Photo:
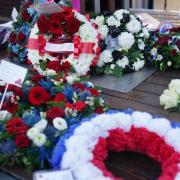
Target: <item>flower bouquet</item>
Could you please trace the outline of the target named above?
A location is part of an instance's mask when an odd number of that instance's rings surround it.
[[[0,164],[7,163],[8,165],[15,164],[23,165],[31,170],[35,168],[40,168],[41,169],[49,167],[49,160],[52,154],[52,152],[59,138],[67,131],[69,127],[80,122],[83,117],[87,117],[93,113],[103,113],[108,108],[104,105],[104,101],[100,95],[100,91],[94,87],[92,83],[83,80],[74,76],[67,76],[66,78],[58,79],[51,79],[38,75],[32,75],[30,80],[26,80],[22,88],[10,85],[9,86],[0,114]],[[0,98],[4,90],[4,86],[0,86]]]
[[[78,75],[86,75],[89,70],[90,70],[90,66],[95,66],[97,63],[99,52],[99,41],[97,29],[94,26],[86,17],[80,14],[71,8],[67,7],[60,12],[51,14],[41,15],[38,19],[37,24],[32,28],[28,42],[28,59],[31,61],[35,68],[40,74],[45,75],[48,69],[44,65],[46,65],[50,62],[55,62],[61,65],[67,61]]]
[[[150,62],[158,67],[159,67],[159,69],[163,71],[169,68],[173,68],[176,69],[180,68],[180,27],[176,27],[178,28],[166,29],[160,28],[160,30],[155,32],[152,32],[150,37],[150,41],[148,47],[151,49],[148,49],[147,48],[149,57],[148,58]]]
[[[30,7],[32,4],[30,1],[28,2],[23,4],[20,10],[20,12],[17,18],[17,21],[13,23],[13,30],[11,34],[10,33],[8,48],[8,52],[10,60],[20,63],[27,63],[27,50],[25,47],[26,43],[27,45],[27,40],[29,36],[31,28],[32,28],[37,19],[37,13]]]
[[[118,77],[122,76],[123,73],[133,71],[137,71],[141,69],[145,64],[144,56],[145,42],[149,35],[147,28],[143,27],[141,20],[136,16],[130,13],[129,11],[121,9],[116,11],[112,14],[105,13],[101,16],[97,16],[94,21],[98,28],[101,38],[100,44],[101,52],[98,63],[96,67],[92,68],[92,74],[109,74]]]
[[[164,90],[163,94],[160,97],[160,104],[165,107],[164,108],[164,109],[168,109],[179,110],[180,112],[180,79],[174,79],[170,82],[169,87],[169,89]]]

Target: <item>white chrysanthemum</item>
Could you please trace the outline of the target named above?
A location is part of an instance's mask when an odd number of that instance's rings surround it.
[[[118,10],[114,13],[114,14],[118,21],[119,19],[119,21],[124,18],[123,17],[124,10],[122,9]]]
[[[119,44],[122,49],[126,50],[130,49],[135,42],[135,41],[134,37],[132,33],[124,32],[122,33],[121,33],[118,39],[119,40]]]
[[[32,127],[34,128],[29,129],[27,132],[27,137],[32,140],[36,138],[34,137],[38,137],[36,136],[40,134],[40,133],[38,128]]]
[[[100,55],[99,60],[97,66],[101,67],[106,63],[112,62],[113,60],[112,54],[110,50],[104,50]]]
[[[176,91],[172,90],[166,89],[160,97],[160,103],[163,107],[164,105],[164,109],[167,109],[176,107],[178,103],[178,99],[179,97]]]
[[[144,31],[140,34],[140,38],[141,37],[149,38],[149,32],[147,28],[145,27],[141,30]]]
[[[68,127],[65,119],[58,117],[59,118],[55,118],[53,121],[53,124],[56,129],[60,131],[62,131],[66,129],[68,128],[66,127]]]
[[[133,68],[135,71],[139,71],[140,69],[144,67],[145,61],[143,60],[139,60],[133,63]]]
[[[2,110],[4,111],[0,111],[0,121],[4,121],[3,120],[11,118],[11,114],[6,110]]]
[[[40,132],[44,131],[48,124],[47,120],[45,119],[41,119],[39,122],[34,125],[34,127],[38,129]]]
[[[102,16],[97,16],[95,20],[95,23],[99,26],[103,26],[104,24],[104,16],[100,15]]]
[[[107,37],[109,30],[107,26],[105,25],[104,25],[99,28],[99,32],[101,36],[102,39],[105,39]]]
[[[127,56],[124,56],[124,57],[116,62],[117,65],[123,68],[125,68],[128,64],[129,66],[129,61]]]
[[[111,17],[108,17],[106,21],[109,27],[110,26],[114,26],[119,27],[121,23],[119,23],[121,22],[117,20],[114,16],[109,16]]]
[[[45,134],[41,133],[39,133],[33,140],[34,145],[38,146],[39,147],[43,146],[46,142],[46,138],[47,139]]]
[[[138,33],[141,29],[141,24],[138,20],[134,19],[132,20],[128,23],[126,25],[127,30],[132,33]]]

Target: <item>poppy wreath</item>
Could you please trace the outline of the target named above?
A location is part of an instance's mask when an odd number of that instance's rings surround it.
[[[167,119],[161,118],[153,118],[150,114],[142,112],[121,112],[113,111],[106,114],[99,115],[85,120],[78,126],[70,128],[68,133],[63,137],[58,142],[51,160],[51,163],[54,169],[68,169],[72,172],[73,176],[76,180],[84,179],[89,180],[96,179],[111,180],[109,179],[119,180],[123,178],[114,177],[106,168],[103,161],[107,158],[108,151],[115,151],[119,152],[126,151],[135,151],[144,154],[161,163],[162,173],[158,179],[161,180],[178,180],[180,177],[179,167],[180,159],[180,144],[179,140],[180,136],[180,129],[171,124]]]
[[[84,16],[80,14],[74,10],[68,7],[66,7],[60,12],[48,15],[41,15],[38,20],[37,24],[32,28],[28,42],[28,58],[32,63],[37,71],[42,75],[46,75],[49,68],[49,63],[58,63],[61,67],[65,63],[70,65],[73,72],[75,72],[79,75],[86,75],[90,68],[90,66],[95,66],[97,63],[99,52],[99,41],[98,32],[95,26]],[[62,68],[56,70],[54,67],[54,74],[58,74],[65,70]]]

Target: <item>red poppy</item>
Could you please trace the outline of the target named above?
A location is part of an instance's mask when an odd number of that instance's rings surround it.
[[[37,106],[38,106],[48,101],[50,98],[49,94],[47,92],[43,87],[37,86],[38,87],[34,87],[30,90],[28,98],[29,98],[29,101],[32,105]]]
[[[23,135],[18,135],[17,137],[16,135],[15,142],[16,146],[19,148],[26,148],[30,145],[30,141],[27,136]]]
[[[51,121],[56,118],[59,117],[64,117],[64,110],[62,108],[58,107],[54,107],[50,108],[47,112],[47,119]]]

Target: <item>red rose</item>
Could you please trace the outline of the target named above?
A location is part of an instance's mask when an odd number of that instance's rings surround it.
[[[16,34],[13,32],[12,32],[9,37],[9,41],[10,43],[14,43],[16,39]]]
[[[26,134],[26,133],[28,129],[28,127],[26,126],[21,118],[16,117],[14,118],[13,118],[8,121],[7,122],[6,127],[6,131],[11,134],[16,135]]]
[[[98,114],[100,114],[104,113],[104,111],[102,107],[97,107],[94,112]]]
[[[59,61],[50,61],[47,66],[48,69],[51,69],[57,72],[59,72],[61,70],[61,66]]]
[[[169,37],[159,37],[158,42],[156,42],[160,45],[167,45],[168,43]]]
[[[32,82],[36,84],[45,77],[42,75],[34,75],[32,76],[31,77]]]
[[[66,72],[69,72],[71,68],[71,67],[70,63],[66,61],[67,62],[62,63],[61,66],[62,70]]]
[[[100,94],[99,91],[95,89],[89,88],[88,90],[92,95],[97,97],[101,95]]]
[[[64,14],[62,13],[55,13],[51,15],[50,20],[49,31],[54,34],[58,36],[62,35],[63,31],[62,24],[64,20]]]
[[[26,22],[30,22],[31,18],[30,14],[26,11],[22,12],[22,20]]]
[[[20,31],[17,36],[17,40],[19,43],[24,41],[25,39],[25,34],[24,33]]]
[[[66,19],[66,24],[67,32],[71,33],[69,34],[71,35],[76,34],[74,33],[78,32],[79,28],[81,24],[79,20],[78,20],[73,16],[68,16]]]
[[[59,117],[64,117],[64,110],[62,108],[58,107],[54,107],[50,108],[47,112],[47,119],[51,121],[56,118]]]
[[[54,101],[57,102],[66,102],[67,100],[64,94],[60,93],[59,93],[55,96]]]
[[[38,86],[36,87],[34,87],[30,90],[28,98],[29,98],[29,101],[32,105],[37,106],[38,106],[48,101],[50,97],[46,90],[42,87]]]
[[[3,109],[8,111],[8,112],[12,113],[12,114],[17,112],[18,110],[18,105],[14,103],[8,102],[3,104]]]
[[[171,52],[171,54],[173,57],[177,55],[177,53],[176,49],[172,49]]]
[[[30,145],[30,141],[27,136],[23,135],[18,135],[17,137],[16,135],[15,142],[16,146],[19,148],[26,148]]]
[[[47,33],[49,29],[49,22],[48,18],[44,15],[40,15],[39,19],[38,17],[37,25],[38,27],[40,32],[43,33]]]

